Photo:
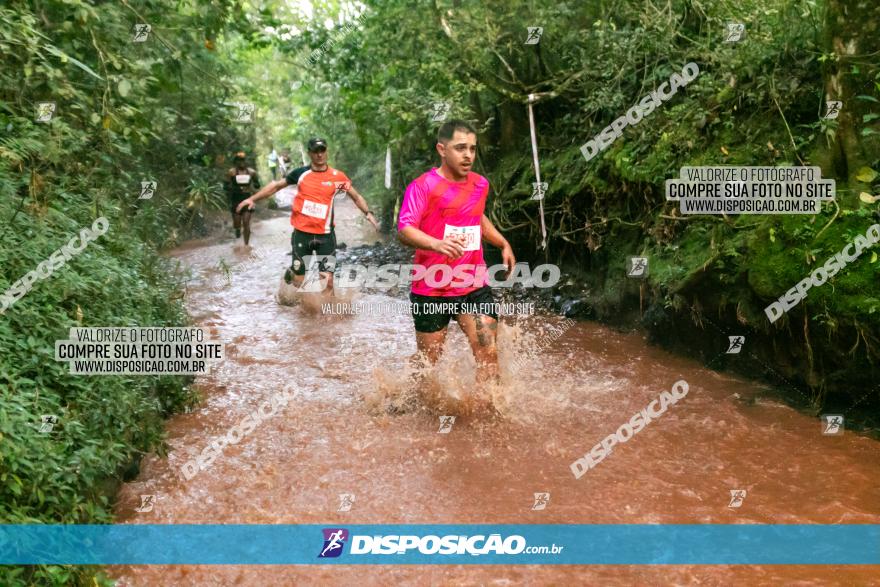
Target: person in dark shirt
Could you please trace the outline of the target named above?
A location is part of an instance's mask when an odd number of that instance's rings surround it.
[[[235,166],[227,171],[224,185],[231,208],[236,239],[242,236],[242,228],[244,237],[244,244],[248,246],[250,237],[250,225],[253,208],[248,208],[238,211],[239,204],[255,193],[261,186],[255,169],[247,166],[245,152],[240,151],[235,154],[234,160]]]

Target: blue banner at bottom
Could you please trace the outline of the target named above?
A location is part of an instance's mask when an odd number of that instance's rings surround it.
[[[0,564],[138,565],[143,564],[453,564],[702,565],[725,564],[880,565],[880,525],[426,525],[0,525]]]

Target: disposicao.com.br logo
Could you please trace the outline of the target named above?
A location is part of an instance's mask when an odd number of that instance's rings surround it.
[[[474,556],[486,555],[555,554],[561,553],[564,547],[553,544],[549,546],[528,546],[524,537],[516,534],[504,537],[500,534],[495,533],[487,535],[423,535],[351,535],[349,555],[404,555],[409,554],[436,555],[463,555],[468,554]],[[324,528],[323,533],[323,546],[318,558],[339,557],[350,534],[347,529],[338,528]]]
[[[349,536],[348,530],[340,528],[328,528],[322,530],[324,539],[323,546],[318,558],[333,558],[338,557],[342,554],[344,545]]]

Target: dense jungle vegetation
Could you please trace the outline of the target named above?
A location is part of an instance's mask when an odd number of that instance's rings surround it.
[[[452,0],[323,1],[304,11],[305,3],[277,0],[11,0],[0,7],[0,222],[0,290],[4,291],[98,217],[108,218],[109,231],[0,315],[0,519],[5,523],[99,523],[111,521],[114,489],[147,450],[161,450],[163,418],[197,401],[185,377],[74,377],[54,357],[54,343],[75,326],[173,326],[186,324],[181,278],[161,252],[206,228],[209,216],[226,210],[220,180],[235,149],[252,153],[265,178],[265,155],[273,144],[300,159],[300,145],[311,135],[328,137],[332,164],[345,170],[391,227],[404,187],[435,161],[433,103],[448,102],[451,116],[469,120],[480,130],[477,168],[493,185],[488,212],[523,260],[559,262],[570,277],[558,293],[568,315],[645,328],[657,341],[723,367],[728,335],[745,334],[751,360],[729,365],[766,380],[809,409],[867,410],[862,420],[875,423],[880,399],[880,261],[870,250],[772,325],[763,309],[880,218],[874,198],[880,190],[880,5],[839,0],[510,1],[473,4]],[[837,182],[837,198],[816,215],[682,216],[664,196],[664,183],[686,165],[816,165]],[[578,148],[689,61],[700,65],[698,78],[588,162]],[[0,573],[2,584],[105,582],[91,569],[6,567]],[[534,178],[527,111],[528,95],[537,95],[534,106],[542,176],[550,184],[544,203],[548,245],[542,249],[538,201],[531,199]],[[650,258],[650,277],[642,282],[625,278],[626,258],[634,254]],[[724,43],[725,24],[745,23],[741,42]],[[59,422],[50,434],[39,433],[41,414],[58,414]],[[255,104],[252,123],[237,122],[238,103]],[[824,119],[826,99],[845,104],[838,119]],[[385,155],[390,146],[393,170],[392,189],[383,186]],[[157,181],[155,197],[140,200],[141,181]],[[50,122],[36,121],[42,102],[56,104]],[[527,27],[543,27],[540,43],[526,45]],[[136,25],[150,24],[148,39],[135,43]]]

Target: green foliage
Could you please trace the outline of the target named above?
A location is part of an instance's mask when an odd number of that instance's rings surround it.
[[[339,147],[333,156],[364,175],[368,195],[382,199],[388,219],[406,184],[437,161],[432,138],[438,124],[430,120],[432,102],[450,101],[453,116],[472,120],[480,130],[477,171],[488,177],[493,187],[488,212],[524,259],[533,254],[569,263],[571,272],[582,271],[606,317],[615,314],[639,293],[620,278],[627,256],[638,253],[650,256],[649,303],[690,313],[690,306],[702,307],[738,327],[745,325],[789,346],[822,344],[830,356],[821,369],[843,377],[858,363],[867,374],[878,359],[880,323],[874,298],[866,295],[880,265],[865,259],[850,266],[771,330],[762,309],[809,273],[824,256],[841,249],[855,232],[864,232],[876,217],[876,206],[865,206],[880,189],[854,185],[829,162],[828,150],[852,149],[850,163],[880,170],[876,149],[880,75],[870,41],[859,46],[861,55],[836,55],[827,40],[839,25],[856,29],[864,23],[828,13],[828,4],[811,0],[748,0],[720,5],[682,0],[667,3],[562,1],[543,5],[523,0],[476,5],[454,1],[368,0],[360,24],[320,54],[317,65],[289,75],[303,83],[296,96],[301,125],[330,136]],[[819,216],[678,217],[677,205],[664,200],[664,182],[685,165],[821,165],[826,177],[836,177],[839,209],[827,203]],[[587,163],[577,149],[691,60],[699,64],[700,76]],[[320,4],[311,20],[301,17],[295,22],[299,34],[276,44],[278,59],[303,59],[356,18],[334,3]],[[530,199],[533,173],[526,106],[529,93],[539,97],[534,106],[543,178],[550,183],[544,204],[549,236],[548,252],[539,251],[538,203]],[[849,105],[864,156],[857,156],[845,122],[822,119],[828,76],[833,73],[855,90]],[[391,144],[395,171],[393,190],[380,188],[383,154]],[[747,36],[740,43],[723,43],[726,22],[744,22]],[[787,320],[801,320],[803,311],[813,323],[792,345]],[[849,358],[838,352],[842,334],[863,341]],[[544,27],[540,44],[525,46],[526,26]],[[848,173],[857,182],[876,180],[854,168]],[[808,375],[810,385],[821,379]]]
[[[219,185],[228,152],[249,145],[246,129],[232,122],[233,109],[223,104],[235,100],[226,63],[212,50],[222,29],[247,37],[251,28],[235,1],[162,0],[106,2],[79,0],[13,0],[0,7],[0,217],[0,293],[101,216],[109,218],[110,230],[46,279],[37,281],[30,292],[0,315],[0,523],[110,523],[116,486],[148,450],[162,451],[163,418],[195,401],[186,377],[71,376],[65,363],[54,360],[54,343],[76,326],[176,326],[188,323],[173,263],[160,257],[160,250],[201,229],[205,214],[226,203]],[[46,567],[2,568],[0,585],[110,583],[93,568]],[[55,101],[56,112],[48,124],[35,121],[37,102]],[[135,23],[150,23],[153,29],[146,43],[132,43]],[[58,415],[60,421],[49,434],[38,431],[42,414]],[[158,182],[154,198],[138,200],[143,179]]]
[[[0,316],[0,521],[109,522],[114,482],[145,450],[161,450],[161,418],[193,401],[182,378],[71,377],[54,358],[54,344],[71,326],[180,325],[186,321],[173,268],[158,252],[203,229],[206,214],[226,207],[219,183],[231,152],[241,148],[253,154],[288,148],[295,166],[300,162],[300,145],[315,134],[330,140],[331,164],[346,171],[369,201],[390,221],[406,184],[436,162],[432,103],[450,102],[452,116],[471,120],[481,132],[476,170],[489,178],[493,187],[488,212],[522,257],[544,255],[582,274],[608,317],[641,294],[621,276],[626,257],[638,253],[651,257],[651,276],[643,291],[653,306],[698,317],[696,308],[765,334],[776,346],[823,345],[825,373],[843,389],[877,363],[880,301],[874,293],[880,261],[866,254],[779,322],[785,330],[768,326],[762,309],[876,220],[877,160],[880,78],[876,62],[835,54],[823,38],[844,19],[824,18],[826,3],[813,0],[741,0],[737,3],[600,1],[462,3],[457,0],[367,0],[361,4],[330,0],[314,3],[314,15],[301,14],[292,2],[221,0],[12,0],[0,7],[0,235],[1,292],[99,216],[109,217],[111,230]],[[834,176],[828,152],[852,148],[839,137],[850,131],[866,146],[838,182],[838,202],[816,216],[680,217],[663,194],[663,182],[684,165],[818,165]],[[700,76],[588,163],[577,149],[690,60],[700,64]],[[550,186],[544,202],[550,250],[539,251],[538,203],[530,199],[533,178],[526,103],[533,93],[543,176]],[[86,582],[91,569],[4,568],[2,584]],[[827,75],[834,70],[855,95],[846,103],[855,123],[821,119]],[[247,127],[233,122],[236,101],[256,104],[256,123]],[[745,42],[722,43],[726,21],[746,23]],[[50,123],[35,122],[36,103],[53,100],[58,107]],[[382,186],[385,151],[391,145],[394,172],[392,190]],[[57,414],[61,422],[50,435],[37,432],[40,414]],[[150,23],[153,30],[145,43],[131,42],[136,23]],[[525,46],[526,26],[544,27],[540,44]],[[142,180],[158,181],[154,198],[138,200]],[[252,157],[264,180],[268,177],[264,155]],[[856,347],[841,344],[841,335],[856,335]]]

